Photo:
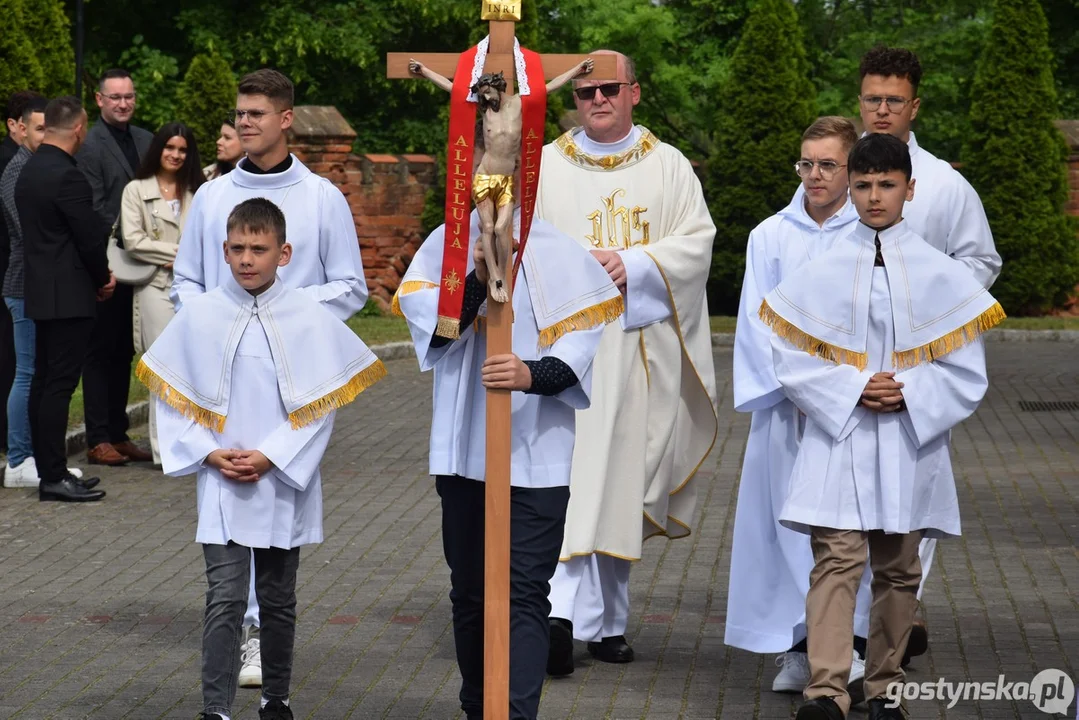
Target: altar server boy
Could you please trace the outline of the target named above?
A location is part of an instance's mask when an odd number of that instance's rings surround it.
[[[575,439],[575,412],[589,406],[592,366],[605,324],[616,320],[624,310],[624,300],[600,263],[575,241],[539,219],[533,222],[513,290],[513,353],[486,358],[485,307],[486,267],[479,242],[479,214],[471,213],[470,245],[459,339],[450,340],[436,334],[445,226],[436,229],[418,250],[393,301],[408,322],[422,371],[434,370],[434,394],[429,466],[442,502],[443,545],[450,572],[455,646],[462,679],[460,703],[468,719],[483,718],[483,660],[485,417],[485,388],[517,391],[512,394],[510,584],[510,719],[536,719],[549,647],[549,583],[558,563],[569,496],[570,467]],[[514,216],[514,238],[520,237],[520,208]]]
[[[864,684],[871,720],[905,718],[905,711],[886,700],[888,685],[905,679],[901,664],[915,612],[921,573],[917,546],[923,537],[950,537],[960,534],[959,508],[948,450],[948,431],[973,413],[988,388],[981,334],[1004,319],[1001,307],[966,266],[931,247],[902,222],[903,206],[915,193],[908,147],[900,140],[884,133],[861,138],[848,157],[851,197],[861,220],[852,233],[778,285],[763,301],[759,315],[772,328],[773,367],[786,395],[808,417],[780,520],[787,527],[810,535],[814,561],[806,604],[810,682],[796,720],[843,720],[851,706],[846,686],[852,663],[852,633],[856,594],[868,555],[874,577]]]
[[[191,297],[140,361],[136,373],[155,395],[159,420],[158,431],[164,472],[175,477],[197,473],[198,541],[203,546],[208,584],[202,654],[203,718],[228,720],[237,688],[241,635],[253,554],[256,593],[261,607],[263,684],[260,720],[292,720],[289,693],[295,632],[296,580],[300,545],[322,542],[322,506],[319,464],[330,438],[335,411],[385,375],[385,368],[358,337],[316,300],[285,286],[276,274],[291,258],[283,214],[271,201],[258,197],[238,204],[228,217],[224,256],[232,277],[211,292]]]

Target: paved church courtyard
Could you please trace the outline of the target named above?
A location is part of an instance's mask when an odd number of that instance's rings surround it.
[[[0,719],[193,718],[200,709],[199,658],[205,584],[201,551],[195,544],[194,480],[172,480],[140,466],[102,471],[106,501],[89,505],[40,504],[32,491],[0,490]],[[412,359],[389,362],[390,377],[339,414],[334,439],[323,466],[326,541],[302,552],[293,702],[298,719],[459,718],[447,572],[441,553],[439,504],[426,465],[431,378],[419,374]],[[978,414],[954,432],[954,452],[965,536],[942,544],[923,603],[931,634],[931,653],[915,660],[907,679],[918,682],[1029,681],[1040,671],[1056,667],[1074,678],[1079,657],[1079,411],[1025,410],[1021,402],[1079,401],[1079,345],[1065,342],[994,342],[989,345],[991,389]],[[716,449],[701,474],[696,532],[683,542],[650,541],[632,577],[630,640],[639,659],[623,667],[594,664],[579,643],[575,675],[547,683],[540,712],[545,719],[779,719],[791,717],[797,699],[770,693],[775,658],[733,650],[723,644],[728,568],[738,475],[749,419],[731,411],[731,349],[715,349],[722,415]],[[910,704],[915,718],[1048,718],[1031,701],[960,701],[953,707],[924,700]],[[233,717],[242,720],[257,717],[258,692],[240,689]]]

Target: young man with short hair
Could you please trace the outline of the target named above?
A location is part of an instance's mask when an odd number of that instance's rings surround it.
[[[781,653],[781,669],[772,682],[772,692],[801,693],[810,680],[805,623],[805,600],[813,559],[808,538],[779,524],[779,512],[787,493],[801,431],[800,414],[785,394],[772,368],[771,331],[757,315],[764,296],[814,258],[827,251],[857,223],[858,216],[848,198],[847,154],[858,139],[854,125],[844,117],[821,117],[804,132],[800,159],[794,165],[805,193],[795,198],[788,207],[763,222],[750,233],[734,349],[734,382],[735,410],[753,413],[739,487],[733,539],[725,635],[726,644],[759,653]],[[860,655],[852,656],[851,687],[859,690],[865,667]],[[857,628],[856,650],[864,654],[867,628]],[[866,626],[869,618],[862,616],[859,625]]]
[[[174,280],[171,295],[178,311],[187,300],[210,291],[229,280],[232,275],[220,255],[220,248],[225,239],[226,220],[235,205],[252,198],[264,197],[275,203],[285,215],[293,259],[278,272],[282,284],[305,293],[328,308],[342,322],[363,308],[368,296],[355,226],[350,207],[341,192],[331,182],[312,173],[299,159],[288,151],[287,132],[293,123],[294,86],[286,76],[273,69],[260,69],[241,78],[233,120],[246,156],[231,172],[205,184],[195,193],[174,265]],[[261,665],[258,608],[252,583],[246,626],[248,636],[243,643],[244,662],[239,679],[241,687],[261,686]]]

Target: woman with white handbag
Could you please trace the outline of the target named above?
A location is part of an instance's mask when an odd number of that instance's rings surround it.
[[[134,180],[127,185],[123,193],[120,218],[124,249],[110,239],[109,248],[110,267],[120,282],[135,285],[133,320],[135,350],[141,354],[156,340],[174,315],[174,307],[169,295],[173,277],[172,269],[186,216],[196,190],[204,181],[195,139],[190,129],[181,123],[167,123],[156,133]],[[156,433],[156,417],[151,404],[149,421],[151,445],[155,464],[161,463]]]

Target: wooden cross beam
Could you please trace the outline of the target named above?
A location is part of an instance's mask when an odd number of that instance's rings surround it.
[[[486,413],[486,472],[485,483],[484,720],[507,720],[509,707],[509,614],[511,419],[511,392],[503,390],[488,390]],[[515,73],[513,53],[516,21],[520,19],[521,0],[513,2],[492,2],[484,0],[482,18],[490,21],[490,42],[484,66],[484,73],[502,72],[507,80],[508,92],[513,92]],[[387,54],[387,77],[393,79],[417,79],[409,70],[409,59],[414,59],[451,80],[456,72],[459,53],[416,53],[398,52]],[[487,356],[512,353],[512,303],[496,303],[488,297],[487,334]],[[558,77],[588,57],[584,55],[554,54],[541,56],[545,81]],[[613,80],[617,78],[617,61],[614,55],[596,55],[591,77]],[[512,272],[506,276],[508,296],[513,297]]]

